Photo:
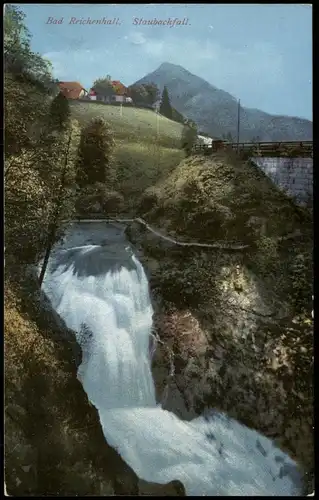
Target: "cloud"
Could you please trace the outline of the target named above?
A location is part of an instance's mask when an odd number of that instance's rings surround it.
[[[140,45],[145,44],[147,40],[146,39],[145,35],[141,32],[133,31],[128,35],[123,38],[131,43],[131,44],[136,45]]]
[[[108,49],[101,48],[97,49],[87,49],[75,50],[68,48],[63,51],[54,51],[43,54],[43,57],[52,62],[54,76],[59,79],[64,80],[83,80],[87,72],[93,72],[95,75],[100,69],[101,60],[103,62],[110,53]]]
[[[61,80],[79,80],[83,85],[87,81],[87,85],[96,78],[104,74],[110,74],[128,84],[142,77],[165,61],[180,65],[216,86],[243,100],[243,104],[248,103],[259,103],[264,101],[264,96],[283,91],[285,82],[284,65],[283,57],[274,45],[269,41],[255,43],[248,46],[233,47],[221,45],[211,34],[203,41],[186,37],[179,32],[179,36],[173,33],[161,38],[146,34],[141,31],[131,31],[123,39],[113,40],[107,49],[100,47],[95,48],[85,45],[76,48],[72,46],[62,51],[52,51],[43,55],[53,63],[54,75]],[[117,58],[120,54],[120,64]]]
[[[49,60],[52,64],[54,76],[59,79],[63,80],[66,73],[66,66],[64,66],[62,61],[60,60],[59,55],[62,53],[56,52],[48,52],[43,55],[43,58]]]
[[[168,60],[173,63],[179,64],[188,68],[191,66],[198,71],[204,69],[206,64],[214,64],[212,69],[217,79],[222,79],[239,78],[246,77],[261,78],[268,83],[276,84],[282,76],[283,62],[282,57],[276,50],[272,44],[267,42],[254,44],[249,47],[237,48],[232,48],[224,47],[215,41],[208,39],[204,42],[189,38],[185,39],[176,36],[172,36],[164,39],[150,39],[145,42],[141,48],[142,51],[160,62]]]
[[[227,47],[222,45],[210,36],[205,41],[169,35],[163,39],[155,38],[149,38],[137,49],[154,62],[153,66],[166,61],[183,66],[191,72],[200,76],[216,86],[237,96],[243,92],[248,96],[248,92],[252,92],[256,95],[260,95],[264,91],[270,92],[269,87],[273,88],[284,84],[284,63],[282,55],[271,42],[257,42],[249,46],[233,47]]]

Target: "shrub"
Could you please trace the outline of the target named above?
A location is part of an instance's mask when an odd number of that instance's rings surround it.
[[[187,124],[183,127],[181,142],[182,149],[184,149],[186,156],[190,156],[193,146],[195,143],[197,139],[197,132],[196,128]]]
[[[151,210],[159,206],[159,194],[155,189],[151,187],[145,191],[142,197],[139,205],[138,212],[142,214]]]
[[[101,183],[95,183],[95,184],[86,186],[81,192],[80,197],[78,198],[76,206],[77,210],[80,214],[103,213],[110,215],[115,214],[121,211],[123,207],[124,199],[120,193],[107,189],[105,185]]]

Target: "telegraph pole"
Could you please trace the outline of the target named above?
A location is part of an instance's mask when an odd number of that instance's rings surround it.
[[[240,98],[238,101],[238,114],[237,119],[238,117],[237,124],[237,154],[239,150],[239,145],[240,129]]]

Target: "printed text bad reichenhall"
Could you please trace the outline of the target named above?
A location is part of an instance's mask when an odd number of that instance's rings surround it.
[[[86,18],[81,18],[71,17],[69,20],[68,24],[73,25],[78,25],[76,24],[85,25],[93,25],[97,24],[101,25],[121,25],[121,22],[119,18],[117,18],[109,19],[104,17],[100,19],[91,19],[90,17]],[[64,24],[64,17],[60,18],[48,17],[46,24]]]
[[[132,24],[138,26],[144,25],[163,26],[173,27],[176,26],[183,26],[190,25],[188,18],[179,19],[179,18],[158,19],[156,18],[151,19],[137,18],[133,18]],[[99,19],[81,18],[72,17],[68,20],[68,24],[73,25],[93,25],[97,24],[102,25],[121,25],[122,23],[119,18],[114,18],[112,19],[104,17]],[[64,17],[60,18],[56,18],[51,16],[47,18],[46,24],[50,24],[59,25],[64,24]]]
[[[133,25],[157,25],[173,27],[176,26],[184,26],[189,25],[189,19],[187,18],[179,19],[179,18],[157,19],[158,18],[151,19],[137,18],[133,18]]]

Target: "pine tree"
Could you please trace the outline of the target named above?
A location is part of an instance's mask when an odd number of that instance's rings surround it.
[[[114,145],[114,141],[112,132],[108,124],[101,118],[94,118],[82,132],[79,150],[79,156],[77,178],[77,182],[80,187],[97,183],[107,183],[110,188],[114,184],[114,171],[112,168],[112,152]]]
[[[160,109],[160,114],[170,119],[172,119],[172,108],[170,102],[168,91],[166,86],[164,86],[161,102]]]
[[[50,107],[50,124],[53,129],[62,130],[68,125],[70,119],[71,113],[69,103],[67,98],[60,92],[53,100]]]

